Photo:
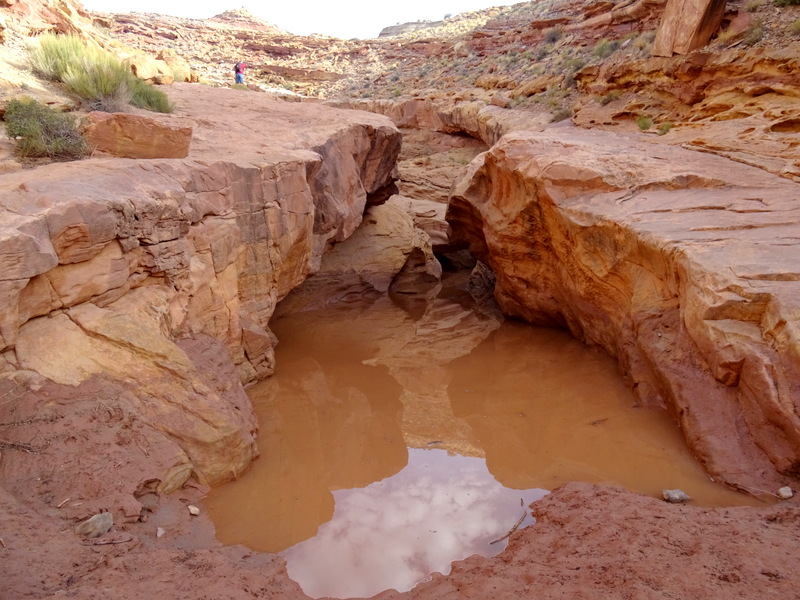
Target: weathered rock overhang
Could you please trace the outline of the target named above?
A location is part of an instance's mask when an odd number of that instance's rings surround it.
[[[799,186],[793,182],[718,157],[642,141],[640,137],[562,128],[545,133],[519,132],[507,136],[472,164],[470,173],[455,188],[447,215],[455,237],[470,245],[473,252],[493,268],[497,277],[496,296],[505,312],[533,323],[566,327],[579,339],[602,347],[615,356],[639,399],[645,403],[665,406],[677,417],[689,445],[714,478],[754,493],[774,489],[800,474],[800,313]]]
[[[0,176],[0,207],[3,216],[0,234],[0,372],[24,382],[40,376],[65,386],[76,386],[95,376],[125,385],[131,410],[181,448],[182,454],[169,473],[163,474],[162,489],[178,488],[194,470],[201,482],[216,483],[237,476],[257,453],[254,440],[256,421],[241,385],[272,373],[274,340],[267,326],[277,302],[318,268],[324,251],[353,234],[372,196],[380,197],[393,181],[392,173],[400,147],[400,133],[385,117],[318,106],[272,102],[263,95],[188,85],[174,87],[170,94],[179,107],[176,115],[163,118],[190,124],[194,129],[190,156],[179,160],[133,160],[106,158],[52,165]],[[207,370],[207,354],[226,355],[237,366],[238,378],[227,382]]]
[[[468,135],[491,146],[498,142],[504,135],[513,131],[528,130],[543,130],[550,122],[550,114],[535,114],[528,111],[506,109],[479,101],[442,101],[423,99],[409,100],[362,100],[327,102],[332,106],[368,111],[389,117],[396,126],[400,128],[427,130],[444,133]]]

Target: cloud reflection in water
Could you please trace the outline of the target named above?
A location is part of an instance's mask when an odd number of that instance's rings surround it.
[[[487,470],[483,459],[449,454],[442,450],[409,449],[409,464],[396,475],[363,488],[334,491],[335,507],[333,519],[320,527],[317,536],[295,545],[282,553],[287,561],[289,575],[300,584],[306,594],[316,598],[327,596],[342,598],[371,596],[387,589],[408,590],[434,572],[449,574],[452,562],[476,554],[491,556],[500,552],[508,541],[489,544],[509,531],[532,502],[548,493],[544,490],[511,490],[500,485]],[[532,523],[529,515],[521,526]]]

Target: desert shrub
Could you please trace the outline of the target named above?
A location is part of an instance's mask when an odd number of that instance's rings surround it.
[[[734,37],[734,31],[731,29],[726,29],[720,31],[717,35],[717,40],[722,43],[726,44],[730,42]]]
[[[552,110],[551,122],[559,122],[567,119],[573,117],[573,111],[568,107],[562,107],[561,106]]]
[[[745,11],[750,12],[756,12],[764,4],[764,0],[747,0],[744,7]]]
[[[548,56],[552,50],[552,46],[548,44],[537,47],[536,56],[536,60],[541,60]]]
[[[46,78],[55,81],[61,81],[63,75],[70,66],[80,61],[86,50],[86,45],[80,37],[73,35],[58,36],[54,34],[45,34],[38,38],[40,44],[29,49],[29,60],[34,71]]]
[[[621,91],[617,89],[610,91],[606,94],[599,98],[599,103],[604,106],[613,101],[617,99],[621,96]]]
[[[652,43],[652,39],[649,39],[649,37],[646,33],[636,37],[633,42],[633,45],[637,50],[642,51],[649,49]]]
[[[794,35],[800,35],[800,18],[798,18],[793,21],[789,26],[789,32]]]
[[[605,38],[603,38],[597,42],[592,51],[593,55],[601,59],[608,58],[619,46],[618,41],[610,41]]]
[[[165,113],[170,113],[174,111],[174,106],[163,91],[148,83],[132,75],[129,83],[131,88],[131,103],[135,106],[156,112]]]
[[[658,125],[658,134],[660,135],[664,135],[668,133],[671,129],[673,125],[671,122],[664,122]]]
[[[748,46],[755,44],[763,38],[765,31],[764,22],[759,19],[755,19],[747,31],[743,39],[743,43]]]
[[[563,26],[558,26],[546,29],[544,33],[544,39],[546,43],[552,44],[559,40],[563,36],[564,30]]]
[[[638,116],[636,119],[636,123],[638,127],[641,131],[645,131],[650,129],[653,125],[653,121],[650,117],[646,116]]]
[[[30,98],[12,99],[6,107],[4,118],[7,135],[16,139],[16,154],[23,158],[51,158],[64,161],[83,158],[91,153],[89,145],[79,132],[77,121],[73,116],[56,111]]]
[[[586,59],[577,55],[576,57],[569,57],[563,61],[563,67],[567,72],[575,73],[586,65]]]
[[[800,5],[800,0],[775,0],[775,5],[779,6]]]
[[[164,92],[139,79],[131,73],[126,64],[107,51],[86,45],[78,36],[45,34],[39,37],[39,44],[29,49],[29,57],[32,68],[43,76],[63,83],[70,92],[81,98],[93,108],[105,110],[120,110],[129,102],[138,107],[159,112],[171,112],[174,108]]]
[[[132,76],[126,65],[110,54],[97,52],[77,58],[73,63],[66,66],[59,79],[64,83],[71,92],[84,99],[91,108],[108,112],[114,112],[123,111],[132,99],[132,90],[129,83]]]

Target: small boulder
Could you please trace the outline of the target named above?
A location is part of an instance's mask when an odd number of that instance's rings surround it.
[[[193,505],[189,505],[188,508],[190,515],[194,516],[198,516],[200,513],[200,509],[197,507]]]
[[[92,538],[101,536],[109,531],[113,525],[113,518],[110,512],[103,512],[93,516],[76,526],[75,530],[76,534],[86,537]]]
[[[784,499],[784,500],[792,498],[794,494],[793,490],[788,486],[784,486],[777,491],[777,495],[780,499]]]
[[[662,495],[665,500],[670,503],[676,504],[685,503],[691,500],[691,497],[683,491],[679,489],[673,489],[671,490],[663,490]]]

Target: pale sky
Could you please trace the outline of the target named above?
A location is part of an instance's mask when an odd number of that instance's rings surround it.
[[[515,4],[521,0],[402,0],[398,2],[376,2],[372,0],[285,0],[274,2],[261,2],[245,0],[84,0],[82,4],[88,10],[111,13],[148,12],[193,18],[208,18],[230,9],[244,8],[253,14],[289,32],[300,35],[319,33],[346,39],[377,37],[382,28],[399,23],[423,20],[440,20],[448,13],[453,15],[495,6]]]

